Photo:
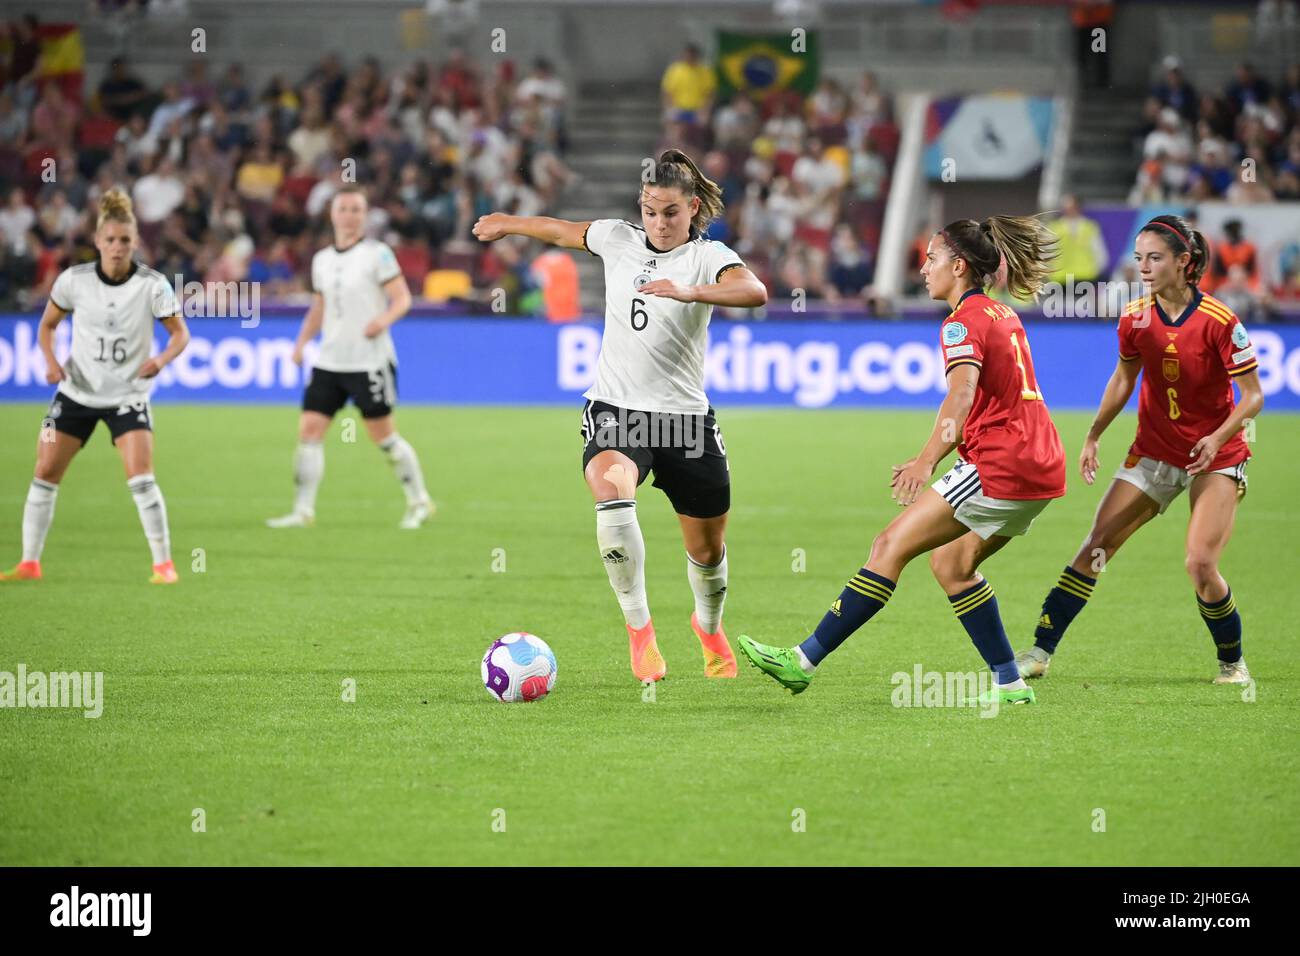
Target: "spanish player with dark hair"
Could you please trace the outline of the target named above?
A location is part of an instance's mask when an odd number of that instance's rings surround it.
[[[996,689],[978,698],[978,703],[1032,703],[1036,696],[1019,675],[991,585],[977,569],[984,561],[1026,530],[1052,499],[1065,495],[1065,461],[1062,446],[1038,385],[1024,327],[1014,310],[986,295],[983,289],[1005,264],[1009,290],[1019,298],[1033,298],[1051,273],[1058,239],[1036,218],[992,217],[982,222],[961,219],[930,238],[922,272],[931,298],[948,302],[951,311],[940,332],[949,389],[927,442],[917,457],[893,469],[893,496],[905,510],[874,538],[866,565],[852,577],[811,635],[795,647],[773,647],[740,636],[738,643],[749,662],[797,695],[807,688],[816,667],[890,601],[903,568],[916,557],[929,551],[931,569],[956,615],[996,679]],[[926,489],[935,468],[956,447],[959,457],[951,469]]]
[[[1186,540],[1186,567],[1195,591],[1197,607],[1216,645],[1219,669],[1215,684],[1247,684],[1251,678],[1242,654],[1242,622],[1233,593],[1218,568],[1246,487],[1246,464],[1251,454],[1242,432],[1246,422],[1259,414],[1264,402],[1255,353],[1246,328],[1223,303],[1196,288],[1209,260],[1203,236],[1179,216],[1161,215],[1148,222],[1137,235],[1135,258],[1149,293],[1129,304],[1118,322],[1119,358],[1078,461],[1084,481],[1093,484],[1099,467],[1098,446],[1102,434],[1127,403],[1141,374],[1137,433],[1126,458],[1101,501],[1088,536],[1044,602],[1033,646],[1016,656],[1020,671],[1026,678],[1044,676],[1067,628],[1092,596],[1099,573],[1128,538],[1167,507],[1185,489],[1189,490],[1190,517]],[[1241,401],[1234,399],[1233,383],[1241,390]]]

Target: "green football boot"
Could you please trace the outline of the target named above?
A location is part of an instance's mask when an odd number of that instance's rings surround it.
[[[999,688],[983,693],[975,698],[968,698],[963,701],[964,705],[970,707],[989,707],[995,705],[1008,705],[1031,704],[1036,703],[1036,696],[1034,690],[1030,687],[1008,690]]]
[[[761,644],[743,635],[738,638],[738,645],[749,663],[763,672],[796,695],[804,691],[811,681],[811,676],[802,669],[793,648],[782,648]]]

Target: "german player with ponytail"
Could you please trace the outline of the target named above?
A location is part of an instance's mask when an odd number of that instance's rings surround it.
[[[849,581],[813,633],[796,647],[771,647],[741,636],[738,642],[747,660],[795,694],[805,690],[817,665],[889,602],[904,566],[927,551],[931,568],[955,614],[996,679],[997,689],[977,700],[990,705],[1032,703],[1036,696],[1020,677],[991,585],[978,571],[982,562],[1026,530],[1051,500],[1065,494],[1065,454],[1037,382],[1026,332],[1016,312],[983,292],[1004,266],[1011,293],[1023,298],[1034,298],[1051,272],[1057,240],[1037,219],[993,216],[981,222],[962,220],[950,224],[931,238],[921,273],[932,298],[946,302],[951,310],[940,329],[949,390],[929,437],[918,456],[892,470],[893,496],[904,509],[874,540],[866,563]],[[959,454],[954,466],[928,488],[934,470],[955,448]]]
[[[1259,414],[1264,403],[1255,354],[1247,329],[1225,304],[1196,288],[1209,263],[1205,238],[1178,215],[1161,215],[1146,223],[1136,237],[1135,259],[1148,294],[1128,304],[1118,322],[1119,358],[1079,457],[1081,476],[1091,485],[1099,472],[1099,439],[1130,398],[1141,376],[1137,434],[1099,505],[1093,525],[1074,558],[1045,598],[1032,647],[1016,656],[1023,676],[1044,676],[1067,628],[1092,596],[1100,572],[1129,537],[1160,513],[1185,489],[1189,490],[1190,512],[1184,562],[1195,593],[1197,608],[1215,643],[1218,669],[1214,684],[1247,684],[1251,679],[1242,654],[1242,623],[1235,596],[1218,568],[1246,488],[1246,464],[1251,455],[1242,432],[1246,422]],[[1242,394],[1239,402],[1234,399],[1234,383]]]
[[[41,555],[52,520],[60,481],[76,455],[103,421],[120,455],[152,556],[152,584],[174,584],[179,579],[171,557],[166,506],[153,472],[152,416],[149,399],[154,379],[186,346],[190,337],[174,292],[163,275],[133,260],[139,236],[130,198],[117,188],[102,195],[94,237],[98,261],[71,266],[57,277],[38,328],[38,342],[45,361],[47,383],[58,386],[41,431],[34,476],[28,490],[22,524],[22,559],[14,569],[0,574],[0,581],[28,581],[42,578]],[[55,329],[70,314],[73,318],[72,350],[65,364],[58,361],[53,344]],[[170,334],[161,353],[151,356],[155,320]]]

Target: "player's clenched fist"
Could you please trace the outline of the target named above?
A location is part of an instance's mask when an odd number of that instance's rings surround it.
[[[473,227],[472,231],[475,237],[482,241],[489,242],[494,241],[508,234],[507,224],[510,218],[507,214],[499,213],[492,213],[479,218]]]

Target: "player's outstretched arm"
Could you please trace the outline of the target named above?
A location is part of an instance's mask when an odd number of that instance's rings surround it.
[[[485,242],[491,242],[509,235],[520,235],[564,248],[575,249],[585,249],[583,238],[591,222],[576,222],[541,216],[516,216],[500,213],[493,213],[479,218],[472,230],[475,237]]]
[[[53,385],[63,380],[64,373],[55,355],[53,344],[53,337],[56,328],[69,313],[56,305],[52,301],[48,301],[38,326],[38,344],[45,360],[46,368],[46,383]]]
[[[1079,461],[1081,474],[1087,484],[1091,485],[1094,481],[1099,468],[1098,445],[1101,436],[1114,419],[1123,409],[1131,397],[1137,382],[1141,366],[1137,359],[1120,359],[1104,391],[1097,413],[1086,437]]]
[[[299,365],[303,365],[305,346],[319,333],[322,326],[324,309],[323,296],[319,293],[314,293],[309,309],[304,318],[292,357],[294,362]]]

